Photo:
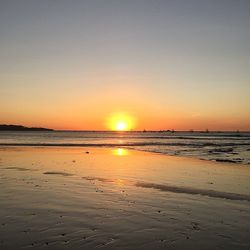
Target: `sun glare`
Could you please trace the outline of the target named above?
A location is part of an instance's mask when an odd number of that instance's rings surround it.
[[[135,124],[134,119],[130,116],[126,114],[124,114],[118,113],[120,114],[115,113],[117,114],[113,114],[108,118],[107,125],[108,129],[116,131],[128,131],[134,129]]]
[[[121,121],[116,124],[116,129],[120,131],[126,130],[127,124],[125,122]]]

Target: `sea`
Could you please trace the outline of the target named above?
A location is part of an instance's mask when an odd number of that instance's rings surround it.
[[[227,162],[237,164],[250,164],[250,132],[181,132],[169,131],[157,132],[151,131],[148,132],[136,131],[123,132],[109,131],[26,131],[0,131],[0,146],[49,146],[72,147],[105,147],[126,148],[163,154],[196,158],[204,160],[223,162]]]

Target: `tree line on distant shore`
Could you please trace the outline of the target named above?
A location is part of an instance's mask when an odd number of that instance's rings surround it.
[[[4,124],[0,125],[0,131],[53,131],[53,129],[46,128],[36,127],[27,127],[20,125],[9,125]]]

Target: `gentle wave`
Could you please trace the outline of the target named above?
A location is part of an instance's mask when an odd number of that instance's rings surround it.
[[[169,155],[175,155],[195,158],[212,161],[225,162],[248,165],[250,164],[250,132],[211,132],[207,133],[197,132],[177,132],[173,133],[169,132],[156,132],[148,131],[143,133],[134,131],[127,132],[101,131],[73,131],[57,131],[51,132],[0,132],[0,146],[8,146],[55,147],[125,147],[131,149],[159,153]]]
[[[47,146],[72,147],[76,147],[80,146],[85,147],[103,147],[108,146],[106,147],[133,146],[188,146],[199,147],[218,146],[250,146],[250,143],[219,143],[221,144],[213,143],[191,143],[193,144],[187,143],[183,143],[175,142],[177,143],[151,142],[134,142],[128,143],[130,142],[126,143],[0,143],[0,146]]]

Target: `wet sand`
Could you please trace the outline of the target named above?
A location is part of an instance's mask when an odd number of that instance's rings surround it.
[[[123,149],[90,148],[0,147],[0,249],[138,249],[250,249],[250,166],[225,163],[217,163],[180,157],[162,155]]]

